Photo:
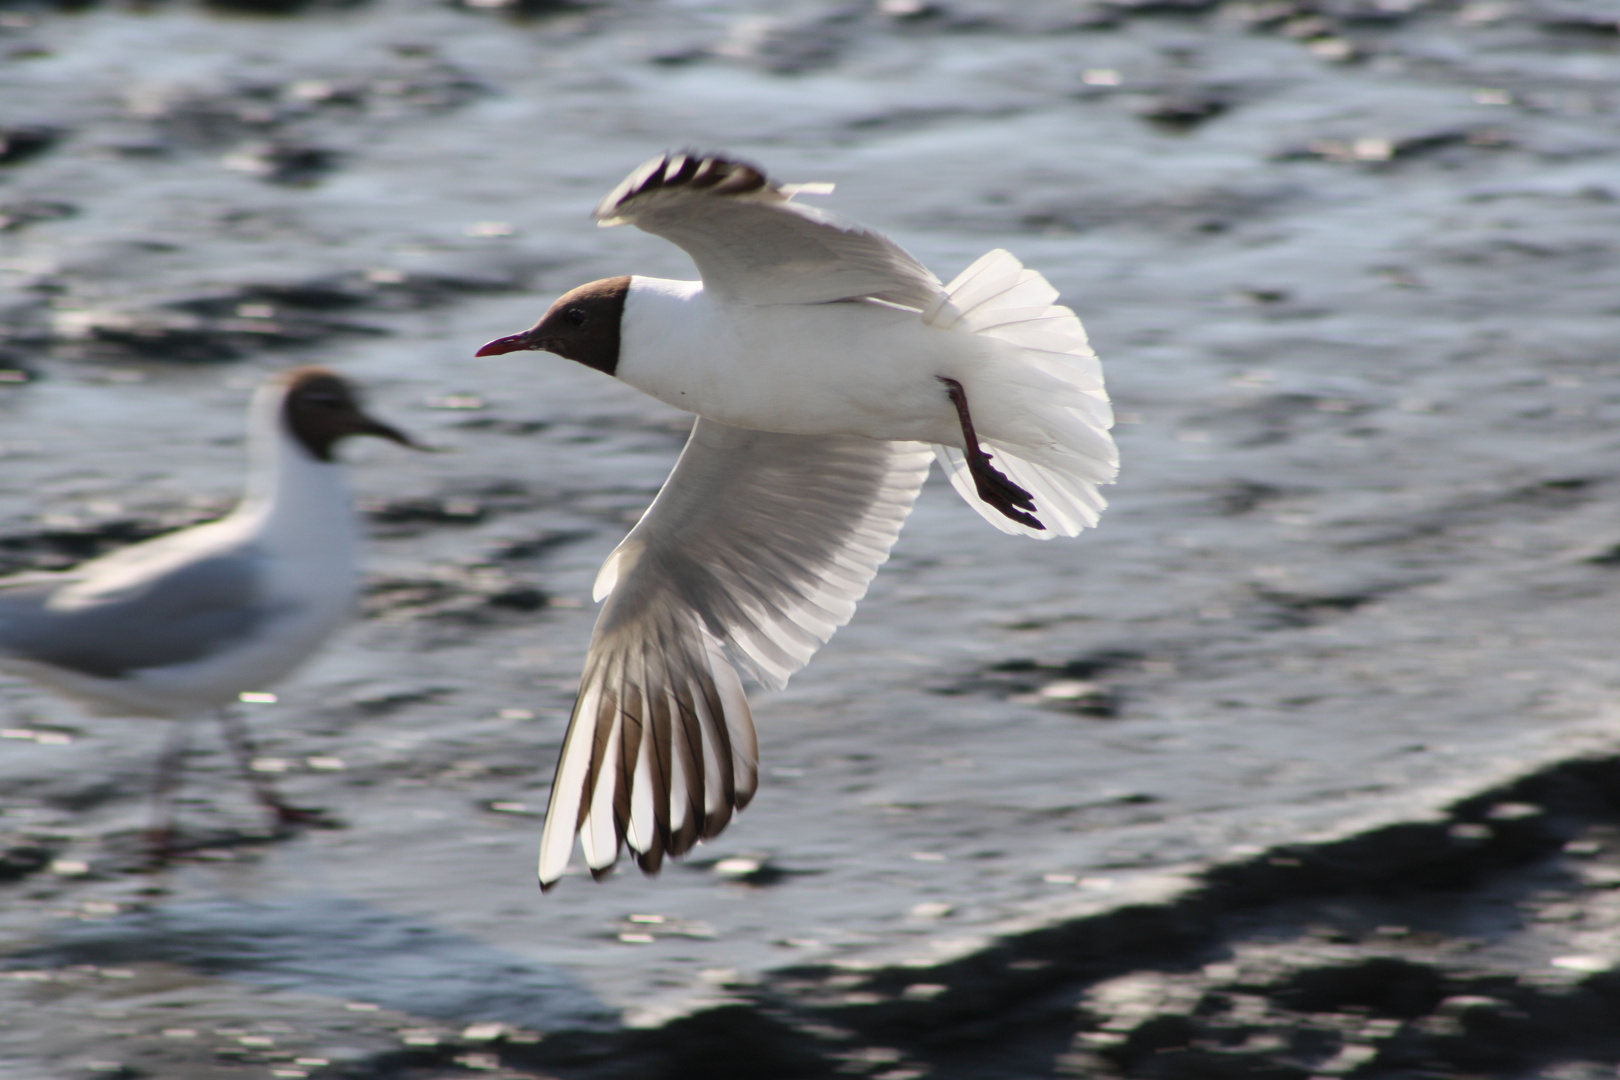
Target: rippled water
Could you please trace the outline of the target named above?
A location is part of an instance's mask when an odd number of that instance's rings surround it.
[[[0,215],[31,219],[0,234],[0,365],[38,378],[0,383],[0,551],[12,569],[65,563],[103,544],[109,522],[151,528],[216,512],[238,488],[241,407],[265,372],[296,362],[328,362],[365,383],[379,412],[449,451],[428,457],[357,447],[354,482],[373,512],[370,614],[251,719],[296,797],[329,806],[350,824],[284,844],[231,846],[255,821],[219,753],[198,760],[185,820],[221,838],[213,856],[174,870],[156,897],[123,871],[161,731],[153,724],[95,720],[19,682],[0,684],[7,727],[71,737],[0,741],[0,827],[92,871],[10,883],[0,922],[15,948],[40,948],[64,921],[142,906],[175,925],[274,910],[291,921],[308,890],[565,977],[583,993],[644,1018],[718,996],[727,980],[792,964],[968,956],[1007,928],[1068,919],[1168,887],[1208,863],[1417,818],[1523,770],[1613,746],[1614,344],[1617,51],[1600,18],[1575,8],[1205,9],[957,4],[907,17],[856,6],[619,3],[525,20],[413,0],[260,19],[177,6],[61,12],[0,8],[0,126],[55,129],[57,142],[0,168]],[[542,901],[530,878],[541,805],[589,630],[593,569],[655,492],[681,443],[684,418],[597,374],[537,355],[472,359],[477,344],[528,325],[561,289],[608,273],[690,274],[681,252],[639,232],[594,229],[588,210],[631,166],[680,144],[726,148],[786,179],[837,181],[828,206],[888,232],[945,277],[999,245],[1046,273],[1091,329],[1117,404],[1124,469],[1103,528],[1077,542],[1023,543],[988,529],[936,478],[857,618],[785,693],[756,695],[766,776],[757,802],[719,841],[658,879],[571,880]],[[511,1012],[424,1000],[418,972],[383,964],[301,967],[296,957],[346,933],[312,907],[275,985],[453,1020],[514,1020]],[[66,1027],[0,1044],[17,1061],[77,1061]],[[70,933],[136,943],[126,962],[190,962],[140,945],[141,915]],[[713,870],[729,857],[774,868],[756,888]],[[490,600],[537,587],[553,598],[539,613]]]

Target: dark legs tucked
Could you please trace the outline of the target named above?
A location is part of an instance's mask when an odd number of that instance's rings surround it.
[[[980,446],[975,433],[965,393],[960,383],[953,379],[940,377],[957,412],[964,437],[966,459],[980,499],[1010,519],[1032,528],[1044,531],[1044,525],[1028,511],[1036,509],[1032,494],[1013,482],[991,464],[990,457]]]

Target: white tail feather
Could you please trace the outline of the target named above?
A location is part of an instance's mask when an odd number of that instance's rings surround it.
[[[1100,365],[1073,310],[1055,303],[1059,295],[1040,273],[1027,269],[1009,252],[995,249],[978,259],[947,286],[943,295],[923,313],[929,325],[980,335],[1006,344],[989,363],[982,379],[962,380],[980,441],[996,468],[1033,496],[1041,530],[1016,523],[980,499],[962,450],[936,444],[935,454],[957,491],[982,516],[1004,532],[1041,538],[1072,536],[1095,524],[1106,503],[1097,487],[1112,482],[1117,471],[1117,451],[1109,431],[1113,422]]]

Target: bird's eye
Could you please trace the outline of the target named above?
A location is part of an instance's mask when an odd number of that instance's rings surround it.
[[[565,310],[565,317],[570,324],[577,327],[582,326],[586,323],[588,317],[586,311],[581,308],[576,307]]]

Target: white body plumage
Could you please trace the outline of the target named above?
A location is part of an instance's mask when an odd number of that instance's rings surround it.
[[[1003,250],[986,253],[947,285],[895,243],[867,228],[793,200],[794,188],[772,184],[759,169],[724,157],[679,153],[655,158],[633,172],[595,210],[601,225],[631,224],[676,243],[693,257],[701,282],[623,276],[585,284],[558,298],[533,329],[485,344],[479,356],[544,349],[603,372],[698,417],[685,450],[651,508],[603,566],[595,592],[604,601],[554,782],[541,844],[538,879],[548,888],[564,874],[577,834],[593,874],[607,872],[627,842],[645,872],[720,832],[753,795],[758,776],[753,725],[733,664],[770,686],[781,686],[847,620],[894,542],[927,474],[930,447],[969,506],[1001,531],[1035,537],[1073,536],[1096,523],[1118,464],[1101,367],[1077,318],[1043,277]]]

